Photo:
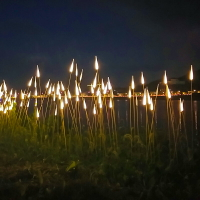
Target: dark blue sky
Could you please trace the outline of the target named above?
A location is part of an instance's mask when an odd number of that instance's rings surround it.
[[[168,76],[176,77],[185,74],[190,69],[190,64],[194,64],[194,69],[200,69],[200,20],[199,11],[200,7],[198,1],[178,1],[166,0],[160,1],[152,0],[139,2],[124,0],[112,0],[102,1],[98,0],[48,1],[8,1],[0,1],[0,80],[5,79],[10,86],[18,88],[23,87],[35,72],[36,66],[38,64],[44,81],[50,78],[55,81],[60,80],[67,81],[68,77],[68,69],[73,58],[78,63],[79,69],[84,69],[83,83],[91,83],[95,72],[93,71],[94,56],[98,56],[101,73],[105,77],[109,76],[115,86],[127,86],[133,74],[137,80],[142,70],[148,82],[163,76],[164,70],[167,70]]]

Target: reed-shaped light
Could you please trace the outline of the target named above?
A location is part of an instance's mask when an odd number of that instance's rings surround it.
[[[36,118],[39,118],[39,112],[37,107],[36,112]]]
[[[144,89],[143,100],[143,105],[146,105],[146,98],[147,100],[146,93],[146,88]]]
[[[99,68],[97,57],[96,55],[95,57],[95,70],[98,70]]]
[[[192,82],[193,78],[193,68],[191,64],[190,75],[189,73],[189,78]]]
[[[181,99],[181,97],[179,102],[181,102],[179,104],[180,108],[180,112],[183,112],[183,101]]]
[[[32,83],[32,81],[33,77],[32,76],[28,83],[28,87],[31,87]]]
[[[135,88],[134,77],[132,75],[131,88],[133,91]]]
[[[94,104],[93,113],[95,116],[96,114],[96,108]]]
[[[87,108],[86,103],[84,98],[83,100],[83,107],[86,111]]]
[[[143,86],[145,82],[144,79],[143,72],[141,72],[141,83]]]
[[[50,79],[49,79],[45,87],[47,89],[49,87]]]
[[[39,78],[40,77],[40,73],[38,65],[37,66],[36,77]]]
[[[71,74],[73,71],[74,63],[74,59],[73,58],[69,71]]]
[[[164,84],[167,84],[167,78],[166,71],[165,71],[163,80]]]

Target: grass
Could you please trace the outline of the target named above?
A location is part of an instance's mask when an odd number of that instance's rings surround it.
[[[71,65],[69,83],[67,89],[58,82],[56,87],[52,82],[46,89],[47,102],[42,98],[35,98],[33,105],[28,106],[31,98],[22,91],[20,97],[16,99],[7,90],[3,82],[1,89],[0,134],[0,195],[1,199],[54,199],[59,196],[59,199],[100,199],[152,199],[200,199],[200,176],[199,167],[200,161],[199,157],[200,149],[196,142],[186,130],[184,112],[183,110],[178,111],[174,108],[166,85],[166,109],[168,130],[158,130],[156,126],[155,117],[157,111],[157,98],[151,100],[147,88],[144,87],[143,108],[138,105],[138,98],[134,92],[133,76],[129,97],[130,103],[128,121],[130,122],[128,127],[117,127],[112,87],[110,81],[106,84],[107,89],[101,88],[102,82],[98,70],[95,76],[92,87],[93,91],[90,101],[84,99],[79,88],[81,84],[76,73],[75,90],[75,97],[71,97],[70,90],[73,69]],[[39,89],[39,94],[41,91],[39,72],[35,78],[35,88],[28,87],[26,94],[30,91]],[[141,112],[145,113],[144,125],[139,124],[138,117]],[[33,112],[30,112],[30,106],[34,107]],[[184,106],[181,100],[179,105]]]

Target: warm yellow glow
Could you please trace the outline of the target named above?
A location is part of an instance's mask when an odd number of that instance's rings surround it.
[[[17,91],[15,90],[14,98],[17,98]]]
[[[193,79],[193,68],[191,64],[191,66],[189,78],[192,82]]]
[[[151,100],[150,95],[148,89],[146,89],[146,93],[148,102],[148,104],[151,104]]]
[[[104,90],[104,88],[105,88],[103,79],[102,78],[101,89]]]
[[[99,96],[100,94],[100,89],[98,88],[96,92],[96,96]]]
[[[131,98],[131,91],[129,86],[128,97],[129,98]]]
[[[85,99],[83,99],[83,107],[86,111],[87,106],[86,105]]]
[[[29,106],[30,100],[29,102],[28,100],[27,105],[27,109]]]
[[[33,76],[28,83],[28,87],[31,87],[32,83]]]
[[[60,102],[60,108],[62,111],[64,107],[64,103],[62,99]]]
[[[7,87],[5,81],[3,81],[3,83],[4,91],[7,92]]]
[[[91,93],[94,94],[94,89],[92,83],[91,86]]]
[[[49,79],[45,87],[46,87],[46,89],[49,87],[50,79]]]
[[[111,109],[113,107],[112,103],[112,99],[110,97],[109,106]]]
[[[171,94],[168,86],[167,87],[167,97],[170,98],[171,98]]]
[[[23,105],[23,101],[20,102],[20,107],[24,106]]]
[[[96,89],[97,83],[97,72],[93,81],[93,85],[92,83],[94,89],[95,87]]]
[[[153,102],[151,98],[150,109],[151,110],[153,110]]]
[[[36,77],[40,78],[38,77],[40,77],[40,73],[38,65],[37,64],[37,68]]]
[[[100,110],[102,107],[102,103],[100,103],[99,106]]]
[[[107,83],[105,87],[104,86],[103,94],[105,95],[107,92]]]
[[[20,96],[22,101],[24,98],[24,94],[21,89],[21,95]]]
[[[36,89],[37,85],[36,76],[34,82],[34,86]]]
[[[163,80],[164,84],[167,84],[167,79],[166,70],[164,74],[164,79]]]
[[[69,90],[68,89],[67,95],[70,100],[71,98],[71,94]]]
[[[83,69],[82,69],[79,80],[80,80],[80,83],[82,81],[83,71]]]
[[[31,95],[31,91],[30,91],[27,96],[29,99]]]
[[[96,55],[95,57],[95,69],[98,70],[99,68],[97,57]]]
[[[56,116],[57,114],[57,106],[56,104],[54,115]]]
[[[138,106],[138,99],[136,94],[136,102],[135,100],[136,106]]]
[[[180,112],[183,112],[183,101],[181,101],[181,98],[179,102],[180,102]]]
[[[112,88],[109,77],[108,76],[108,80],[107,84],[108,90],[111,90]]]
[[[141,72],[141,83],[143,86],[145,82],[144,79],[143,72]]]
[[[12,96],[13,90],[12,88],[10,91],[10,96]]]
[[[82,93],[81,88],[82,87],[78,86],[79,90],[79,94],[81,94]]]
[[[39,118],[39,112],[37,107],[36,112],[36,118]]]
[[[52,90],[52,92],[55,92],[55,85],[53,85]]]
[[[61,93],[59,91],[58,95],[58,99],[61,100]]]
[[[94,104],[93,113],[95,116],[96,114],[96,108]]]
[[[74,63],[74,59],[73,58],[69,71],[71,74],[73,71]]]
[[[143,105],[146,105],[146,97],[147,99],[146,94],[146,89],[144,89],[143,101]]]
[[[79,96],[76,96],[76,100],[78,103],[79,99]]]
[[[37,97],[35,100],[35,108],[37,105]]]
[[[60,84],[62,92],[63,90],[64,92],[65,88],[61,80]]]
[[[35,88],[35,92],[34,94],[37,98],[37,88]]]
[[[3,111],[3,106],[4,105],[0,104],[0,111]]]
[[[134,90],[135,88],[134,78],[132,75],[131,88],[132,89]]]
[[[50,95],[51,94],[52,86],[51,84],[50,87],[48,89],[48,95]]]
[[[68,104],[68,101],[67,96],[65,91],[64,101],[65,99],[65,104]]]
[[[101,92],[98,96],[98,103],[101,104],[102,103],[101,94]]]
[[[8,109],[7,105],[4,109],[4,114],[6,114]]]
[[[56,89],[56,95],[59,95],[60,91],[60,85],[58,81]]]
[[[75,83],[75,93],[77,97],[79,94],[79,90],[76,80]]]
[[[78,76],[78,68],[76,63],[76,67],[75,74],[77,78]]]
[[[56,96],[54,92],[53,95],[53,100],[55,103]]]

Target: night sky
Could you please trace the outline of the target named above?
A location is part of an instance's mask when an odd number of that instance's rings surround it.
[[[83,84],[88,84],[92,82],[95,73],[94,68],[94,56],[98,56],[100,68],[100,72],[104,78],[109,76],[114,86],[127,86],[131,79],[131,75],[134,75],[135,79],[139,79],[142,70],[148,83],[163,76],[165,70],[167,70],[168,77],[176,77],[188,73],[191,63],[196,70],[200,68],[200,1],[157,0],[141,1],[136,2],[125,0],[112,0],[102,1],[98,0],[46,1],[0,1],[0,80],[5,79],[9,87],[20,88],[25,86],[30,78],[35,74],[37,63],[41,71],[42,79],[46,82],[49,78],[55,81],[62,80],[67,82],[69,75],[68,70],[73,57],[78,64],[78,68],[84,70],[83,79]]]

